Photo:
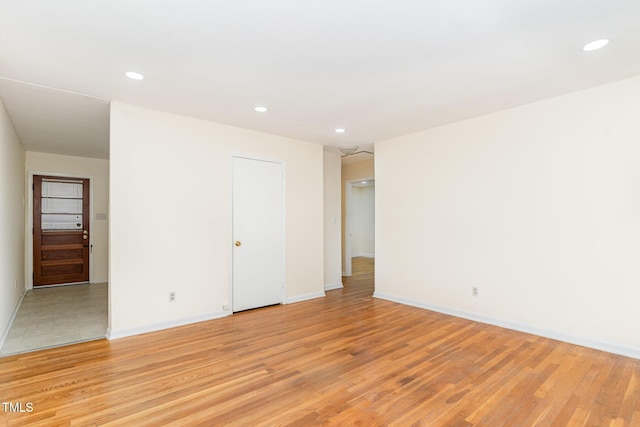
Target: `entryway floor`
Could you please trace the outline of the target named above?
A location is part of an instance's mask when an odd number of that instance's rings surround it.
[[[107,283],[74,285],[37,289],[28,291],[25,295],[4,344],[0,350],[0,356],[21,353],[35,350],[102,338],[106,336],[108,317],[108,287]]]

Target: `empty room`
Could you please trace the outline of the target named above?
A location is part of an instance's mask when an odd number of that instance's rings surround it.
[[[10,426],[93,425],[157,425],[640,426],[640,126],[640,7],[635,1],[489,2],[432,1],[364,2],[223,1],[51,2],[0,2],[0,423]]]

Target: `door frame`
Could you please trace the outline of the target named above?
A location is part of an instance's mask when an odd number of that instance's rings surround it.
[[[345,258],[344,261],[345,271],[343,275],[347,277],[352,276],[352,216],[352,190],[354,184],[364,181],[375,181],[375,177],[366,177],[362,178],[345,181],[345,233],[344,238],[345,246],[344,254]]]
[[[33,284],[34,265],[33,250],[34,237],[32,231],[34,226],[33,209],[33,201],[34,191],[33,186],[34,182],[33,177],[37,175],[51,176],[63,178],[76,178],[89,180],[89,222],[90,230],[94,230],[94,205],[93,182],[93,176],[89,175],[60,173],[28,170],[27,185],[27,217],[25,234],[26,238],[26,247],[25,284],[26,290],[33,290]],[[93,276],[93,233],[89,233],[89,283],[94,283]],[[54,287],[59,285],[50,285]]]
[[[234,278],[233,274],[234,260],[234,237],[233,232],[234,228],[233,203],[233,158],[239,158],[249,160],[268,162],[280,164],[282,173],[282,212],[283,266],[282,264],[284,281],[282,290],[281,301],[283,305],[287,304],[287,243],[286,238],[287,234],[286,225],[287,221],[286,198],[287,193],[286,188],[287,181],[286,166],[286,161],[282,159],[277,159],[238,152],[232,153],[229,157],[229,169],[228,173],[229,181],[229,197],[228,201],[229,217],[229,237],[228,241],[229,259],[229,270],[228,303],[224,305],[223,309],[233,315]]]

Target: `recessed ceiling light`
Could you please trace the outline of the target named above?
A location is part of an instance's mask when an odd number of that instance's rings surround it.
[[[262,106],[258,106],[253,109],[257,112],[266,112],[269,110],[266,107]]]
[[[601,48],[605,46],[609,43],[609,39],[601,39],[590,42],[583,46],[583,50],[586,51],[593,51]]]
[[[337,133],[345,133],[346,131],[346,129],[342,128],[336,128],[335,131]]]
[[[135,80],[143,80],[144,78],[145,77],[141,74],[136,72],[130,71],[128,72],[126,72],[125,75],[129,78]]]

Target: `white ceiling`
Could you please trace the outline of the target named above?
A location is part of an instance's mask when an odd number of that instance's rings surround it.
[[[640,74],[640,1],[636,0],[395,0],[327,0],[319,1],[269,0],[122,0],[100,1],[0,0],[0,95],[26,150],[108,158],[108,102],[114,100],[314,142],[329,147],[356,145],[369,150],[373,142]],[[601,37],[611,38],[611,44],[600,51],[582,52],[582,44]],[[131,70],[145,74],[143,82],[127,79],[122,73]],[[267,114],[252,111],[257,104],[269,107]],[[336,126],[348,129],[343,135],[334,133]]]

